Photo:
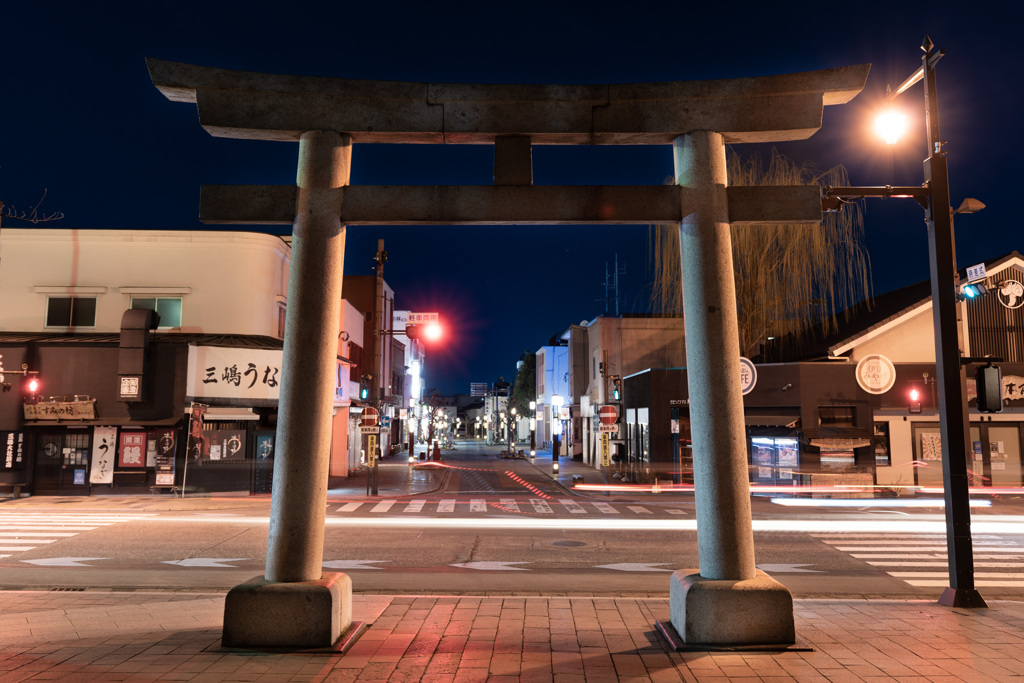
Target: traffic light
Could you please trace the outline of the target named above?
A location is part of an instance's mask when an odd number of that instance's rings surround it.
[[[613,400],[618,401],[621,399],[621,379],[617,376],[612,377],[613,385],[613,389],[612,394]]]
[[[978,282],[976,283],[970,283],[962,286],[960,294],[961,294],[960,299],[972,299],[980,297],[988,293],[988,288],[983,283]]]
[[[26,379],[24,385],[24,402],[27,404],[39,404],[40,398],[41,382],[37,376],[33,375],[26,376]]]
[[[922,411],[921,390],[915,386],[912,385],[908,393],[908,412],[912,414],[920,414]]]
[[[423,324],[408,325],[405,329],[405,336],[410,339],[431,342],[437,341],[443,336],[443,331],[439,323],[435,321]]]
[[[977,369],[975,376],[977,393],[977,407],[979,412],[994,413],[1002,411],[1002,393],[1001,372],[1000,368],[990,363]]]
[[[360,380],[360,386],[359,397],[361,400],[365,400],[369,399],[370,393],[370,388],[369,383],[370,377],[367,375],[363,375]]]

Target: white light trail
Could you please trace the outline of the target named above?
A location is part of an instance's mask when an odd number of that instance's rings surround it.
[[[893,499],[807,499],[785,498],[772,498],[771,502],[780,506],[797,507],[875,507],[898,508],[944,508],[945,504],[944,499],[907,499],[903,500]],[[991,500],[969,500],[970,507],[991,507]]]
[[[328,516],[325,521],[327,527],[421,528],[567,529],[622,531],[644,530],[653,531],[695,531],[697,527],[696,519],[564,518],[514,518],[506,517],[470,518],[412,518],[391,516],[354,518]],[[945,534],[945,520],[937,517],[933,520],[900,519],[896,520],[869,519],[857,520],[813,519],[753,519],[753,531],[764,532],[831,533],[852,532],[889,532]],[[1024,534],[1024,516],[993,515],[973,519],[971,529],[976,533]],[[269,524],[269,517],[247,516],[212,516],[196,517],[175,515],[146,519],[147,523],[214,523],[260,525]]]

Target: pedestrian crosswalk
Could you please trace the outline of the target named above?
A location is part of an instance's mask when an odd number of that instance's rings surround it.
[[[882,570],[891,576],[915,587],[941,587],[949,585],[946,539],[945,534],[853,533],[811,534],[834,549]],[[1024,588],[1024,546],[996,535],[974,535],[972,539],[975,574],[975,586],[980,587]]]
[[[617,504],[576,500],[569,498],[501,498],[497,500],[480,498],[431,500],[423,499],[406,500],[362,501],[347,502],[332,510],[337,513],[420,515],[438,513],[442,514],[495,515],[521,514],[526,515],[623,515],[652,517],[658,514],[681,516],[692,515],[692,510],[631,504]]]
[[[72,514],[25,512],[0,512],[0,558],[10,557],[14,554],[33,550],[79,534],[122,522],[150,518],[155,514]]]

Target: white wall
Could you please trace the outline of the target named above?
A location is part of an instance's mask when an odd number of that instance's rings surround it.
[[[874,354],[883,354],[893,362],[935,363],[935,348],[934,325],[931,304],[922,306],[908,315],[893,322],[891,326],[882,328],[853,347],[849,357],[854,363],[867,355]]]
[[[129,308],[133,290],[135,296],[182,296],[182,332],[278,336],[279,312],[286,296],[290,247],[279,237],[252,232],[42,229],[4,229],[0,234],[0,301],[4,302],[0,330],[26,332],[65,331],[69,328],[45,328],[46,296],[95,296],[97,300],[96,326],[78,331],[118,332],[124,311]]]

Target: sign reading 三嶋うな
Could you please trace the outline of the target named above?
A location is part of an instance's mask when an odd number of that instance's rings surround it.
[[[886,356],[879,354],[871,354],[864,357],[858,362],[855,372],[856,379],[860,387],[865,391],[871,394],[882,394],[888,392],[895,383],[895,368],[893,364]]]

